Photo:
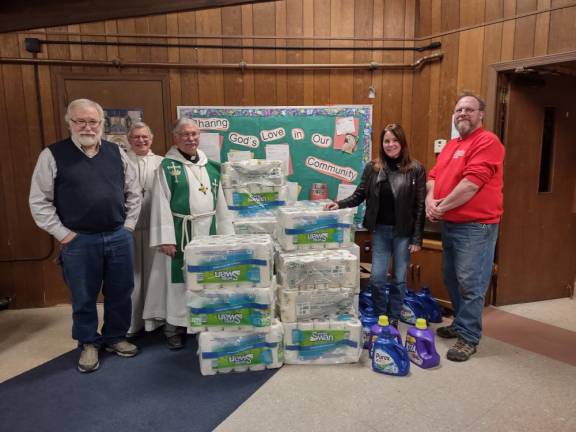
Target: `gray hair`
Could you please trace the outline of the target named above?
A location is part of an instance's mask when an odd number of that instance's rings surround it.
[[[130,137],[135,129],[140,129],[145,128],[147,129],[151,139],[152,138],[155,137],[154,136],[150,127],[145,123],[141,121],[140,121],[133,123],[129,129],[127,136]]]
[[[71,112],[77,109],[77,108],[86,107],[94,108],[98,113],[100,117],[100,120],[104,120],[104,112],[102,107],[97,103],[91,100],[87,99],[78,99],[71,101],[67,108],[67,110],[64,118],[66,122],[69,122],[71,118]]]
[[[485,111],[486,105],[485,101],[477,95],[471,92],[470,92],[464,91],[466,92],[461,93],[457,99],[455,105],[457,105],[460,100],[465,97],[471,97],[477,100],[477,101],[479,105],[479,111]]]
[[[172,130],[173,135],[179,134],[178,133],[183,126],[188,125],[192,125],[198,128],[199,128],[198,124],[192,119],[188,118],[178,118],[174,124],[173,131]]]

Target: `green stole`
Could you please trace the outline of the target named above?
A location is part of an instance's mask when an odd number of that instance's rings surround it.
[[[190,194],[188,180],[186,176],[186,171],[182,162],[176,160],[165,158],[161,164],[171,195],[170,206],[171,212],[186,215],[191,215],[189,196]],[[171,283],[184,283],[184,255],[182,251],[182,239],[183,219],[173,215],[173,221],[175,230],[176,244],[176,255],[171,261]],[[220,163],[209,160],[205,167],[207,171],[210,181],[210,185],[213,197],[213,208],[216,209],[216,203],[218,194],[220,179]],[[216,234],[216,217],[212,217],[210,231],[210,235]],[[192,221],[189,220],[187,228],[191,230]]]

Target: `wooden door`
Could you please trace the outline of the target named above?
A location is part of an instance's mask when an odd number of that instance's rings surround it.
[[[570,296],[573,289],[576,270],[576,229],[575,224],[576,144],[574,140],[576,105],[574,97],[576,86],[576,77],[543,75],[529,79],[519,79],[512,76],[510,81],[505,136],[506,156],[504,174],[504,212],[498,245],[498,264],[499,268],[495,300],[496,305],[536,301]]]

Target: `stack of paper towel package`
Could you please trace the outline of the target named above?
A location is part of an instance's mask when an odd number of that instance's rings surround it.
[[[246,160],[223,163],[221,181],[228,208],[234,212],[235,235],[202,237],[191,241],[185,250],[190,332],[199,333],[199,350],[201,373],[206,374],[280,367],[283,363],[296,364],[329,364],[358,362],[362,350],[360,322],[356,314],[359,289],[359,249],[353,240],[353,209],[323,210],[326,201],[305,201],[287,202],[286,174],[283,161],[265,160]]]
[[[282,326],[274,317],[275,305],[275,283],[273,275],[273,251],[271,235],[247,234],[198,237],[185,247],[186,283],[188,294],[189,332],[200,333],[198,341],[201,373],[205,375],[235,371],[257,370],[280,367],[283,363]]]
[[[353,243],[353,209],[345,209],[327,212],[323,208],[326,202],[310,201],[300,201],[278,208],[278,221],[277,240],[280,247],[275,256],[278,288],[278,306],[284,329],[285,364],[329,364],[358,362],[361,352],[361,326],[355,306],[356,295],[359,291],[359,247]]]

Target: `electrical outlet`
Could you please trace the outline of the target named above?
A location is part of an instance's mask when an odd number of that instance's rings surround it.
[[[444,139],[438,139],[434,141],[434,153],[439,154],[443,149],[446,144],[446,140]]]

